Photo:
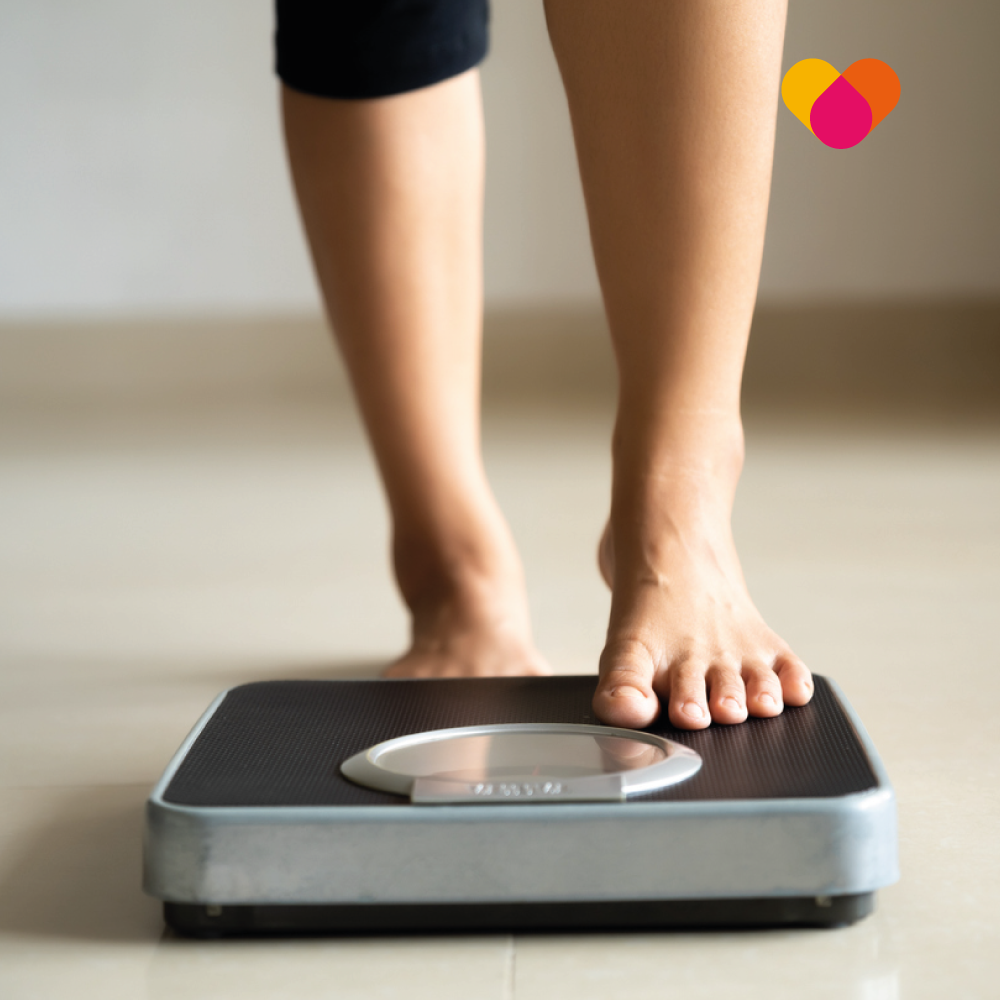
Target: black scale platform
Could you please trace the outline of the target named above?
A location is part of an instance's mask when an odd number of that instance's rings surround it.
[[[587,676],[539,678],[442,679],[431,683],[360,681],[338,683],[299,681],[253,683],[231,690],[192,747],[164,793],[166,802],[187,806],[363,806],[410,807],[407,799],[357,786],[341,776],[338,768],[344,760],[376,743],[399,736],[452,727],[520,722],[597,724],[590,705],[596,678]],[[744,724],[689,731],[674,728],[663,715],[648,731],[692,747],[707,764],[688,781],[646,795],[630,797],[627,802],[837,797],[871,789],[877,781],[852,726],[823,677],[816,677],[812,702],[769,719],[750,718]]]

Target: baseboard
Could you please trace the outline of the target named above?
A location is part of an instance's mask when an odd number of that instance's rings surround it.
[[[8,405],[83,405],[110,402],[141,405],[189,405],[238,400],[277,401],[346,392],[346,379],[321,316],[292,314],[260,317],[114,317],[95,319],[0,322],[0,398]]]
[[[930,302],[838,303],[815,305],[761,305],[755,315],[744,376],[744,402],[749,406],[803,405],[928,408],[1000,408],[1000,301],[955,300]]]
[[[744,376],[743,399],[745,409],[817,408],[1000,409],[1000,301],[959,301],[916,303],[829,303],[796,305],[760,304],[754,316]],[[484,384],[487,394],[500,397],[554,394],[601,399],[614,395],[616,379],[606,322],[599,308],[498,309],[488,316],[484,349]]]
[[[242,400],[275,402],[348,396],[347,381],[323,319],[312,314],[212,319],[130,318],[53,321],[0,321],[0,398],[5,406],[57,406],[104,402],[171,405]],[[892,407],[1000,410],[1000,300],[914,303],[761,304],[755,314],[744,379],[744,406],[751,409]],[[603,312],[598,304],[489,307],[484,318],[483,388],[485,403],[571,401],[611,404],[616,388],[615,368]]]

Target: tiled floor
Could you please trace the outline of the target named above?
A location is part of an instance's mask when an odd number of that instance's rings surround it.
[[[0,438],[0,996],[5,1000],[64,998],[504,998],[821,997],[864,1000],[1000,996],[1000,849],[1000,722],[1000,432],[995,425],[878,423],[790,414],[752,417],[736,528],[752,590],[766,616],[816,670],[836,677],[865,720],[897,786],[903,880],[880,894],[877,914],[852,928],[833,931],[403,938],[194,943],[164,935],[158,907],[139,890],[140,806],[167,760],[214,693],[237,682],[261,678],[371,676],[403,643],[407,630],[387,570],[385,516],[367,452],[351,411],[334,404],[161,406],[134,401],[126,408],[21,408],[5,413]],[[540,646],[561,672],[590,672],[599,652],[609,601],[594,568],[594,549],[608,497],[607,410],[517,407],[488,414],[485,437],[489,470],[523,548]]]

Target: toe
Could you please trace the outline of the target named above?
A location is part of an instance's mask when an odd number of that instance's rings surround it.
[[[781,683],[774,670],[765,664],[757,662],[743,662],[742,675],[746,690],[746,703],[750,715],[761,717],[769,717],[779,715],[784,708]]]
[[[627,641],[607,646],[601,656],[599,683],[593,699],[593,709],[598,718],[606,724],[630,728],[639,728],[649,725],[660,712],[659,701],[651,686],[656,667],[648,649],[639,641]]]
[[[786,704],[797,706],[805,705],[811,699],[814,689],[811,673],[802,661],[792,653],[788,652],[778,657],[775,662],[774,671],[779,678],[784,700]]]
[[[711,722],[711,717],[706,696],[706,675],[708,668],[708,663],[695,659],[689,659],[670,668],[669,719],[678,729],[705,729]]]
[[[739,670],[734,664],[724,664],[720,663],[711,665],[706,675],[709,696],[708,700],[711,717],[714,722],[725,724],[735,724],[743,722],[747,718],[746,695],[745,686]]]
[[[613,584],[614,569],[610,520],[604,528],[598,547],[597,557],[599,570],[606,583],[610,588]]]

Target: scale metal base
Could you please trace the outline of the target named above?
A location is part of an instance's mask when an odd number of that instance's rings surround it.
[[[567,771],[531,778],[501,770],[421,773],[409,793],[366,787],[364,756],[378,764],[378,744],[405,745],[429,731],[505,726],[523,730],[598,725],[590,706],[595,677],[351,681],[277,681],[243,685],[219,695],[176,754],[146,804],[144,888],[164,903],[165,921],[179,932],[194,935],[269,933],[844,925],[871,913],[875,891],[898,879],[895,798],[883,766],[862,725],[833,681],[818,676],[812,702],[773,718],[695,731],[676,730],[663,715],[640,739],[677,750],[659,751],[652,770],[665,784],[623,777],[610,791],[606,775],[587,786]]]

